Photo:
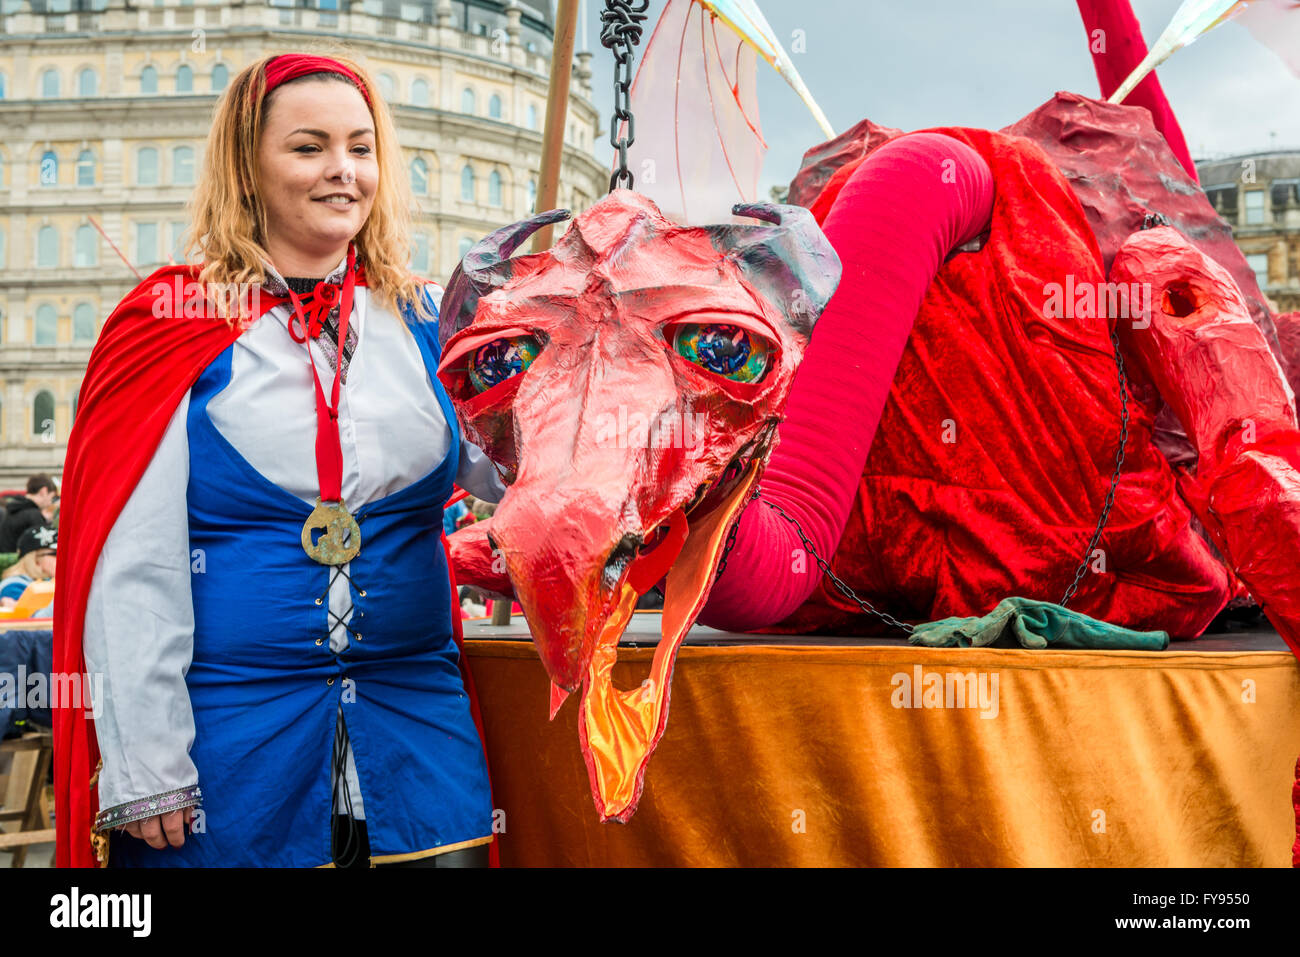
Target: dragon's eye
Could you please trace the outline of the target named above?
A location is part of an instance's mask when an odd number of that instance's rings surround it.
[[[525,371],[538,356],[541,346],[534,336],[518,336],[493,340],[473,352],[468,367],[469,379],[476,391],[481,393]]]
[[[703,324],[685,323],[678,326],[674,336],[674,348],[680,355],[712,372],[738,382],[755,382],[762,377],[769,363],[771,349],[764,339],[739,326],[726,324]]]

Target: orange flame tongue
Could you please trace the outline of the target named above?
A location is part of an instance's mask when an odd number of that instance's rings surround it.
[[[634,610],[638,592],[625,582],[615,607],[601,632],[583,683],[580,735],[596,806],[602,820],[615,819],[626,822],[635,811],[643,785],[646,765],[666,726],[672,670],[678,648],[707,599],[727,533],[758,479],[759,467],[753,464],[727,499],[691,529],[667,577],[661,637],[652,662],[650,677],[637,688],[623,693],[613,686],[610,673],[617,658],[618,642]],[[552,686],[551,716],[563,701]]]

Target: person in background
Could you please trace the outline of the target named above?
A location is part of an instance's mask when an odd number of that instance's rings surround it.
[[[444,510],[443,517],[443,529],[445,534],[450,535],[459,527],[460,520],[469,513],[469,509],[463,500],[455,503]]]
[[[12,608],[33,581],[53,578],[55,574],[56,560],[57,530],[48,525],[27,529],[20,538],[17,548],[19,559],[0,576],[0,611]],[[48,617],[52,612],[52,603],[48,612],[35,617]]]
[[[27,530],[47,523],[43,511],[51,506],[57,497],[57,490],[53,479],[48,474],[38,474],[30,477],[27,482],[25,496],[11,497],[6,504],[6,513],[0,524],[0,552],[12,552],[16,550],[19,539]]]

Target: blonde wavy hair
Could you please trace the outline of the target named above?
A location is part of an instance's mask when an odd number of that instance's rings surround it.
[[[272,260],[264,245],[267,234],[266,208],[259,198],[257,159],[266,115],[265,66],[274,56],[266,56],[242,70],[228,86],[215,108],[201,175],[187,207],[190,226],[185,233],[184,256],[188,263],[197,252],[203,264],[196,281],[208,292],[217,310],[232,326],[250,321],[246,300],[238,291],[266,282],[262,260]],[[359,263],[364,263],[368,294],[393,311],[412,303],[424,319],[434,318],[421,291],[425,282],[409,271],[414,203],[390,111],[370,73],[338,43],[328,43],[299,51],[333,58],[356,73],[366,88],[374,121],[379,181],[370,214],[354,239]],[[317,73],[287,81],[282,86],[301,81],[353,83],[340,73]]]

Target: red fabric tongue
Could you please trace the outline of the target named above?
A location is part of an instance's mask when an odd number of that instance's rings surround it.
[[[666,521],[667,536],[650,551],[638,557],[630,568],[627,581],[639,596],[645,594],[653,586],[664,578],[680,552],[687,538],[689,528],[684,509],[679,507]]]

